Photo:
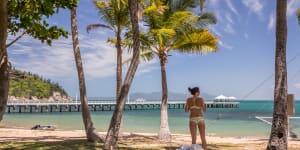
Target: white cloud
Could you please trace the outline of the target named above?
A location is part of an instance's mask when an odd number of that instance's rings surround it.
[[[77,73],[75,65],[74,56],[72,47],[72,43],[71,39],[64,39],[62,38],[57,41],[54,41],[51,47],[45,44],[41,44],[39,41],[27,36],[23,38],[8,49],[9,56],[13,66],[17,67],[16,68],[36,73],[48,78],[64,78],[77,77]],[[113,45],[106,43],[105,37],[97,38],[91,38],[88,36],[81,34],[79,37],[80,48],[85,72],[85,76],[88,78],[99,78],[106,77],[115,76],[116,55],[116,51]],[[146,63],[141,65],[137,73],[140,74],[152,71],[155,67],[151,66],[157,61],[153,61],[152,63]],[[123,57],[124,60],[130,57],[130,56],[125,49]]]
[[[273,29],[275,25],[275,15],[276,14],[272,13],[269,18],[268,27],[268,29],[269,31]]]
[[[230,13],[226,13],[225,16],[226,19],[230,24],[234,24],[234,22]]]
[[[290,0],[287,5],[287,16],[291,16],[296,15],[295,13],[298,8],[300,8],[300,0]]]
[[[224,29],[224,31],[228,33],[233,34],[235,33],[235,31],[232,26],[232,24],[228,23],[227,23]]]
[[[233,49],[233,46],[229,45],[221,40],[219,40],[218,43],[220,46],[226,49],[231,49],[229,50]]]
[[[232,4],[231,0],[226,0],[226,3],[229,8],[235,15],[239,16],[239,14],[236,9],[234,5]]]
[[[256,14],[260,17],[263,17],[263,9],[264,7],[262,3],[261,4],[261,0],[244,0],[242,1],[244,5],[248,8],[249,8],[250,11]]]
[[[294,83],[294,87],[298,89],[300,89],[300,83],[296,83],[295,85]]]
[[[209,30],[211,30],[213,34],[217,35],[218,37],[222,37],[223,35],[214,27],[216,26],[211,26],[210,25]]]

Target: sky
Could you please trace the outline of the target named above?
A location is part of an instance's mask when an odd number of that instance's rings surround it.
[[[218,46],[219,48],[218,52],[204,55],[195,55],[172,52],[167,65],[167,78],[169,91],[188,94],[187,87],[199,86],[202,92],[217,95],[223,94],[227,96],[234,96],[241,100],[250,99],[273,99],[274,83],[275,44],[276,0],[208,0],[204,10],[215,12],[218,20],[217,24],[209,27],[211,31],[219,38]],[[116,56],[116,51],[113,45],[106,43],[106,39],[114,36],[111,31],[104,29],[96,29],[87,34],[86,30],[86,26],[94,23],[102,23],[101,16],[91,1],[85,1],[81,0],[77,9],[80,46],[83,62],[86,80],[88,97],[113,97],[115,93],[116,80],[115,78]],[[54,81],[59,83],[68,93],[72,97],[79,93],[77,74],[72,47],[72,43],[71,34],[68,38],[61,38],[53,43],[51,47],[36,40],[28,36],[25,36],[12,46],[8,48],[9,57],[13,66],[19,69],[39,74]],[[299,44],[300,40],[300,27],[297,22],[296,11],[300,6],[300,0],[288,0],[287,10],[288,32],[287,46],[288,76],[288,92],[294,94],[296,99],[300,99],[300,48]],[[159,61],[156,59],[150,62],[142,62],[139,67],[131,88],[130,93],[139,92],[154,92],[161,91],[161,78]],[[61,26],[70,32],[70,10],[61,10],[49,19],[50,24]],[[123,60],[131,56],[125,50]],[[8,42],[16,37],[8,36]],[[124,77],[128,67],[125,64]],[[262,86],[259,85],[263,82]]]

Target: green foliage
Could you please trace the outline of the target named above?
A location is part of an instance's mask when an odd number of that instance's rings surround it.
[[[123,28],[128,28],[126,27],[130,24],[129,15],[129,14],[127,6],[127,0],[118,0],[100,1],[94,0],[94,3],[98,10],[101,16],[101,20],[102,20],[106,23],[104,24],[92,24],[87,27],[87,31],[91,30],[92,29],[100,27],[105,28],[107,28],[114,31],[115,33],[120,32],[121,32]]]
[[[12,68],[10,86],[9,90],[9,94],[10,96],[21,97],[30,98],[34,96],[38,98],[48,98],[52,96],[53,92],[60,92],[62,96],[68,96],[68,95],[64,89],[57,83],[53,83],[50,79],[44,79],[40,76],[36,74],[33,74],[29,72],[24,72],[19,70],[13,69]]]
[[[297,11],[298,24],[300,25],[300,7]]]
[[[62,36],[67,38],[68,33],[62,28],[54,25],[50,26],[47,19],[54,14],[58,13],[59,9],[69,9],[77,5],[78,0],[8,0],[8,33],[15,36],[18,32],[24,32],[34,38],[41,40],[41,42],[46,42],[50,46],[53,39],[57,39]]]
[[[201,54],[209,52],[213,52],[217,50],[217,43],[218,39],[212,34],[208,31],[207,26],[216,23],[216,18],[213,13],[201,12],[200,15],[195,14],[191,11],[187,11],[195,6],[196,1],[187,1],[183,2],[179,1],[174,1],[171,3],[167,0],[166,1],[152,2],[145,10],[144,15],[144,19],[145,23],[149,26],[149,31],[143,36],[148,37],[140,40],[143,45],[148,45],[151,51],[158,55],[159,57],[164,59],[168,56],[168,52],[173,51],[177,51],[185,53],[199,53]]]

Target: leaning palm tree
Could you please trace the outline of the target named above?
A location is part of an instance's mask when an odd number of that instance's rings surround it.
[[[273,115],[272,128],[269,141],[267,148],[269,150],[287,150],[288,123],[287,108],[287,78],[286,57],[286,53],[287,31],[287,23],[286,16],[287,0],[277,0],[276,19],[276,46],[275,50],[276,54],[275,65],[275,78],[274,101],[274,108]]]
[[[176,51],[182,53],[195,53],[202,54],[210,52],[215,52],[217,49],[217,38],[204,27],[213,22],[214,24],[215,19],[211,13],[204,13],[200,16],[196,15],[191,12],[185,10],[189,7],[187,6],[184,8],[180,1],[177,3],[181,5],[174,5],[168,6],[168,1],[160,2],[153,2],[150,6],[145,9],[144,14],[145,21],[149,27],[149,31],[141,36],[141,41],[143,45],[148,45],[148,49],[141,55],[147,57],[148,59],[157,56],[160,61],[161,74],[162,82],[162,93],[161,116],[159,136],[159,139],[164,140],[170,140],[171,136],[168,123],[167,103],[168,99],[168,91],[166,69],[166,65],[168,58],[170,52]],[[208,16],[213,18],[209,19],[208,20]],[[161,12],[156,10],[161,9]]]
[[[87,29],[88,33],[91,29],[100,28],[105,28],[111,30],[115,35],[116,39],[115,46],[117,50],[117,58],[116,77],[117,84],[116,87],[116,97],[117,99],[119,95],[121,90],[122,82],[122,49],[121,45],[122,37],[122,31],[129,25],[130,21],[128,15],[129,17],[129,12],[127,8],[127,0],[116,0],[102,1],[98,1],[94,0],[94,3],[98,9],[100,14],[102,15],[102,19],[105,23],[104,24],[100,23],[96,24],[91,24],[87,26]]]
[[[0,121],[1,121],[5,112],[7,102],[8,98],[9,85],[10,65],[6,48],[7,33],[8,21],[7,4],[7,0],[1,0],[0,3],[0,48]]]
[[[82,116],[86,134],[88,141],[99,141],[103,142],[103,140],[97,133],[93,125],[93,124],[88,107],[88,104],[87,95],[85,82],[84,73],[82,61],[79,46],[78,33],[77,26],[77,22],[76,7],[75,7],[71,9],[71,26],[72,34],[73,48],[75,59],[78,75],[79,84],[80,92],[80,97],[82,112]]]
[[[132,60],[129,67],[123,84],[121,90],[119,97],[117,99],[116,109],[115,109],[112,117],[103,148],[107,150],[113,149],[117,149],[117,145],[120,126],[124,109],[124,107],[128,93],[139,63],[139,57],[140,53],[139,49],[140,45],[139,32],[138,18],[139,4],[139,0],[128,0],[128,8],[130,13],[130,17],[132,26],[133,36],[133,47],[132,45],[133,51],[133,55]]]

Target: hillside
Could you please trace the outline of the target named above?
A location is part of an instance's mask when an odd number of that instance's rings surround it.
[[[53,93],[59,93],[58,95],[61,97],[68,97],[68,95],[64,89],[57,83],[53,83],[50,79],[45,79],[39,75],[28,72],[21,71],[16,69],[12,69],[11,74],[11,79],[10,83],[9,96],[12,97],[31,99],[35,98],[36,99],[47,99],[53,96]]]

